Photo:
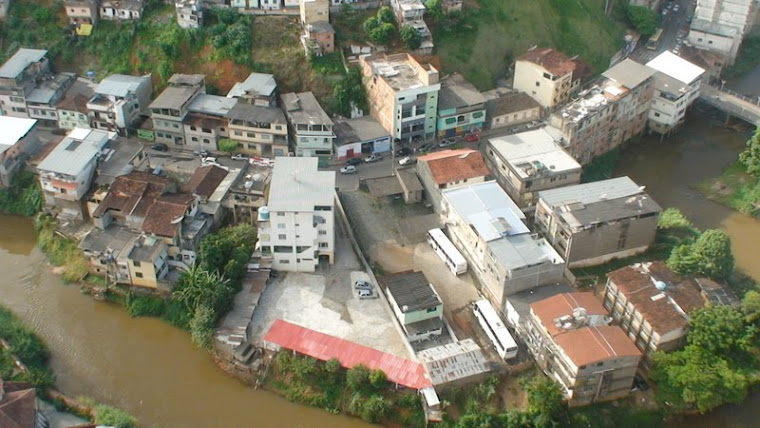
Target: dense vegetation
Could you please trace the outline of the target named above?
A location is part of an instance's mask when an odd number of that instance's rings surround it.
[[[65,281],[70,282],[78,281],[84,278],[88,271],[87,262],[82,252],[78,247],[76,242],[57,233],[55,219],[48,215],[40,214],[35,218],[35,230],[37,233],[37,242],[39,247],[47,256],[51,264],[64,267],[64,271],[62,277]]]
[[[588,164],[583,166],[582,171],[581,181],[585,183],[603,180],[611,178],[619,157],[620,155],[620,148],[616,148],[602,155],[593,158]]]
[[[37,180],[35,176],[28,172],[22,171],[13,176],[9,187],[0,189],[0,212],[16,215],[32,216],[39,212],[42,206],[43,196]]]
[[[29,328],[25,325],[7,308],[0,306],[0,337],[8,342],[9,346],[8,350],[0,348],[0,378],[7,380],[30,382],[40,390],[53,384],[53,376],[47,365],[50,355],[49,351],[40,338]],[[11,356],[16,355],[27,367],[29,372],[19,373]]]
[[[755,34],[747,37],[743,40],[735,63],[723,71],[723,76],[730,77],[742,76],[752,70],[760,64],[760,35]]]
[[[659,18],[656,12],[648,8],[643,6],[627,5],[625,8],[626,16],[629,21],[638,32],[643,36],[649,36],[655,33],[659,26]]]

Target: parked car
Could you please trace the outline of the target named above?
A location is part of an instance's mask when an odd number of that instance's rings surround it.
[[[169,150],[168,145],[163,143],[159,143],[157,144],[153,144],[151,147],[152,150],[158,151],[165,152]]]
[[[201,165],[218,165],[217,159],[216,157],[212,157],[208,156],[210,157],[204,157],[201,161]]]
[[[242,154],[235,154],[231,156],[231,159],[234,160],[248,161],[249,159],[250,158],[246,155]]]
[[[383,158],[378,154],[373,154],[363,160],[365,161],[363,162],[370,163],[375,162],[380,160]]]
[[[435,145],[431,143],[428,143],[423,145],[417,150],[421,153],[429,152],[435,149],[436,146]]]
[[[354,288],[357,289],[365,289],[372,290],[373,287],[372,284],[366,281],[362,280],[358,280],[354,282]]]
[[[202,157],[207,157],[212,155],[212,153],[208,150],[204,149],[202,150],[196,151],[193,153]]]
[[[443,148],[446,147],[456,144],[456,141],[449,139],[444,139],[439,143],[439,147]]]
[[[413,158],[409,156],[403,158],[398,161],[399,165],[410,165],[416,162],[416,159]]]
[[[401,157],[408,156],[412,154],[412,150],[409,148],[407,146],[396,151],[395,154],[396,157]]]
[[[273,279],[278,277],[279,276],[279,272],[277,270],[272,269],[269,273],[269,278],[271,278]]]
[[[365,289],[358,289],[357,291],[357,295],[359,299],[371,299],[378,298],[378,296],[373,290]]]
[[[468,142],[476,142],[480,140],[480,134],[476,132],[472,133],[471,133],[465,136],[465,140]]]
[[[340,171],[341,174],[353,174],[357,172],[357,170],[355,166],[351,165],[348,165],[341,168]]]
[[[354,158],[352,158],[346,161],[346,165],[351,165],[353,166],[358,165],[362,163],[362,159],[358,157]]]
[[[418,142],[423,141],[424,137],[420,135],[416,135],[411,138],[412,142]]]

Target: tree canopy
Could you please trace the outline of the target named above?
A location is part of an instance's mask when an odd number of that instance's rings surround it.
[[[746,169],[748,173],[759,179],[760,177],[760,126],[751,138],[747,141],[745,150],[740,154],[739,159]]]
[[[643,6],[638,6],[628,5],[626,8],[626,16],[630,22],[635,28],[638,31],[644,36],[649,36],[655,33],[659,25],[658,15],[652,10]]]
[[[445,12],[443,8],[441,0],[429,0],[425,2],[426,13],[433,21],[437,22],[442,20],[445,16]]]
[[[711,229],[701,234],[694,243],[681,245],[674,249],[667,262],[668,267],[678,274],[685,275],[700,275],[716,279],[724,279],[729,277],[734,269],[734,259],[731,249],[731,241],[727,234],[721,230]]]
[[[219,149],[225,152],[230,153],[234,152],[237,148],[239,144],[235,141],[230,139],[221,139],[218,144],[219,144]]]
[[[418,49],[420,46],[422,41],[422,37],[420,33],[413,26],[409,25],[404,25],[399,32],[401,40],[408,49],[413,50]]]

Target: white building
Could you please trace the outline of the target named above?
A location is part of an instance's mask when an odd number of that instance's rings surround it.
[[[268,204],[258,210],[259,244],[263,256],[272,258],[272,268],[285,271],[312,272],[318,267],[320,260],[325,260],[332,264],[334,260],[335,243],[334,226],[335,171],[318,171],[318,159],[314,157],[276,157],[270,186]]]
[[[655,76],[655,91],[648,117],[648,125],[651,130],[660,133],[668,132],[683,122],[686,109],[699,97],[700,86],[705,70],[678,56],[666,50],[647,64],[647,66],[658,71]]]
[[[296,156],[329,156],[333,154],[333,143],[335,138],[332,121],[319,104],[312,92],[304,92],[302,93],[290,93],[282,95],[282,107],[285,111]]]
[[[698,0],[690,30],[687,38],[688,44],[697,48],[719,53],[726,57],[726,65],[733,64],[740,47],[743,38],[752,26],[752,18],[757,2],[752,0]]]
[[[483,286],[482,290],[486,296],[500,311],[505,312],[505,305],[508,295],[547,284],[554,284],[562,279],[565,265],[564,260],[544,239],[532,234],[524,223],[525,215],[494,180],[458,188],[444,190],[441,214],[442,221],[446,224],[451,240],[468,260],[469,265]]]
[[[175,2],[177,18],[177,22],[180,27],[188,29],[197,28],[201,27],[203,24],[203,7],[202,0],[179,0]]]
[[[578,90],[583,79],[591,74],[589,69],[585,64],[558,51],[550,48],[537,48],[529,51],[517,58],[515,65],[513,88],[529,95],[545,108],[552,108],[568,101],[571,93]]]
[[[36,153],[40,146],[39,141],[34,132],[35,127],[38,121],[35,119],[0,116],[0,157],[0,187],[5,187],[9,186],[14,173],[23,167],[23,163],[27,158]]]
[[[38,167],[40,183],[44,194],[46,206],[60,208],[65,214],[75,217],[82,217],[81,199],[89,190],[98,160],[106,143],[117,136],[114,132],[99,130],[77,128],[71,131],[44,159]]]
[[[93,128],[119,132],[124,134],[128,128],[132,127],[141,115],[147,116],[152,92],[152,81],[150,75],[136,76],[115,74],[104,78],[95,89],[93,97],[87,103],[87,107]]]

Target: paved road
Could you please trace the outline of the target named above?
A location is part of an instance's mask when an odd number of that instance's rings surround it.
[[[659,43],[657,50],[650,50],[646,49],[644,41],[641,41],[630,57],[639,62],[644,63],[648,62],[664,51],[669,50],[678,50],[689,32],[689,24],[688,17],[694,14],[695,2],[692,0],[673,0],[664,2],[660,10],[661,22],[661,26],[664,30]],[[679,5],[679,11],[674,11],[674,5]]]

